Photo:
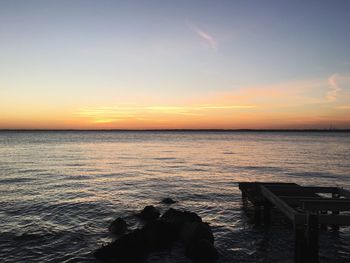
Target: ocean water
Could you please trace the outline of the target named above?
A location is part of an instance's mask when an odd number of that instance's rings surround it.
[[[172,207],[194,211],[210,224],[214,233],[216,246],[220,254],[219,262],[282,262],[293,257],[293,228],[282,220],[276,220],[269,229],[254,225],[248,213],[244,211],[237,182],[244,181],[269,181],[294,182],[303,185],[338,186],[350,189],[350,133],[235,132],[52,132],[0,132],[0,262],[96,262],[91,253],[101,245],[112,240],[107,229],[110,222],[117,217],[124,217],[132,229],[141,225],[133,215],[147,205],[155,205],[163,212],[169,207],[159,202],[163,197],[172,197],[179,202]],[[320,253],[322,262],[350,262],[350,228],[342,228],[338,231],[320,231]],[[148,258],[146,262],[190,262],[179,253],[179,249],[175,248],[171,251],[155,253]]]

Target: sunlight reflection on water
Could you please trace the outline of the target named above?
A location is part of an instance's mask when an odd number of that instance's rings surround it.
[[[299,183],[303,185],[342,186],[350,189],[350,134],[322,133],[249,133],[141,132],[0,132],[0,204],[2,208],[0,212],[0,257],[6,262],[18,262],[25,258],[30,262],[49,262],[71,260],[78,262],[94,262],[91,252],[104,242],[110,240],[106,229],[110,221],[119,216],[126,217],[133,227],[138,227],[138,222],[132,215],[146,205],[154,204],[164,211],[168,208],[158,202],[164,197],[171,196],[179,201],[174,207],[196,211],[211,224],[221,256],[219,262],[269,262],[292,257],[292,229],[287,226],[274,225],[268,232],[251,224],[248,215],[242,211],[240,193],[236,183],[240,181],[286,181]],[[350,230],[344,227],[336,237],[326,232],[321,235],[322,261],[340,262],[350,258]],[[159,253],[151,256],[147,262],[186,262],[175,250],[173,257]]]

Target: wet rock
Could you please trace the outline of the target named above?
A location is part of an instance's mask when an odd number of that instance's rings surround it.
[[[186,256],[190,257],[194,262],[203,263],[210,263],[215,262],[218,258],[218,253],[215,247],[214,246],[209,240],[205,239],[201,239],[191,244],[186,249]]]
[[[162,215],[161,220],[174,224],[177,228],[179,232],[183,226],[187,223],[196,222],[202,222],[202,219],[196,213],[187,211],[182,211],[171,208],[170,208]]]
[[[137,216],[146,221],[150,221],[155,220],[160,216],[160,214],[159,210],[154,207],[155,206],[150,205],[145,207],[144,208]]]
[[[106,262],[135,263],[144,260],[149,252],[149,249],[145,238],[144,231],[138,229],[125,235],[111,243],[107,245],[103,246],[94,252],[94,256],[102,262]]]
[[[175,241],[182,241],[186,250],[186,255],[195,262],[204,263],[210,263],[215,261],[218,257],[218,253],[214,245],[214,237],[208,224],[202,221],[201,217],[195,213],[187,211],[182,211],[170,208],[158,219],[160,213],[154,206],[147,206],[137,215],[147,222],[141,229],[137,229],[129,233],[123,235],[118,239],[109,244],[98,249],[94,254],[96,258],[103,262],[111,263],[118,262],[122,263],[127,262],[131,263],[140,262],[146,258],[148,254],[152,252],[166,249],[171,247]],[[119,230],[123,230],[124,222],[126,226],[126,223],[123,219],[117,218],[112,224],[115,222],[115,228]]]
[[[172,224],[160,220],[156,220],[146,224],[143,228],[134,230],[111,243],[96,250],[94,254],[95,257],[102,262],[116,262],[129,263],[139,262],[145,259],[148,254],[153,251],[157,251],[169,248],[171,247],[176,238],[176,235]]]
[[[146,241],[149,246],[149,249],[152,251],[162,250],[165,249],[170,248],[174,241],[176,240],[177,236],[177,232],[173,224],[160,220],[155,220],[145,225],[143,229],[145,236]]]
[[[112,222],[109,227],[109,231],[113,234],[118,235],[123,234],[125,233],[127,229],[127,225],[126,221],[122,218],[119,217]]]
[[[160,201],[164,204],[168,204],[168,205],[176,203],[176,201],[171,198],[168,197],[161,200],[163,201]]]
[[[217,259],[218,255],[216,248],[214,246],[214,237],[210,228],[208,224],[203,222],[188,222],[183,226],[180,234],[180,238],[185,245],[186,249],[186,255],[192,259],[196,262],[213,262]]]
[[[184,243],[187,244],[194,243],[198,241],[199,240],[206,240],[212,244],[214,244],[214,237],[210,227],[207,223],[201,222],[193,222],[185,225],[182,230],[183,235],[187,235],[187,239],[184,240]]]

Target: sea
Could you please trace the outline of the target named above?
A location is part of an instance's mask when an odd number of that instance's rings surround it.
[[[113,237],[108,233],[108,226],[116,217],[123,217],[128,223],[130,230],[142,225],[134,215],[147,205],[154,205],[164,213],[170,206],[159,202],[166,197],[171,197],[178,202],[170,207],[197,212],[211,226],[220,256],[218,262],[293,262],[293,227],[283,216],[273,220],[269,228],[256,224],[251,217],[250,208],[243,205],[238,182],[268,181],[279,182],[291,182],[306,186],[336,186],[350,189],[350,133],[342,132],[194,131],[1,131],[0,136],[0,262],[97,262],[92,254],[98,247],[111,241]],[[329,228],[320,231],[320,262],[350,262],[350,227],[343,227],[339,231]],[[145,262],[192,262],[181,253],[181,247],[151,254]]]

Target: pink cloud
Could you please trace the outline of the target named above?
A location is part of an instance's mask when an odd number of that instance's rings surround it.
[[[328,82],[329,89],[327,93],[326,98],[329,102],[333,102],[337,100],[337,96],[339,91],[341,91],[341,88],[339,87],[338,80],[338,74],[335,73],[329,77]]]
[[[217,50],[217,41],[213,36],[201,29],[194,25],[190,25],[190,27],[202,40],[203,41],[211,48],[215,50]]]

